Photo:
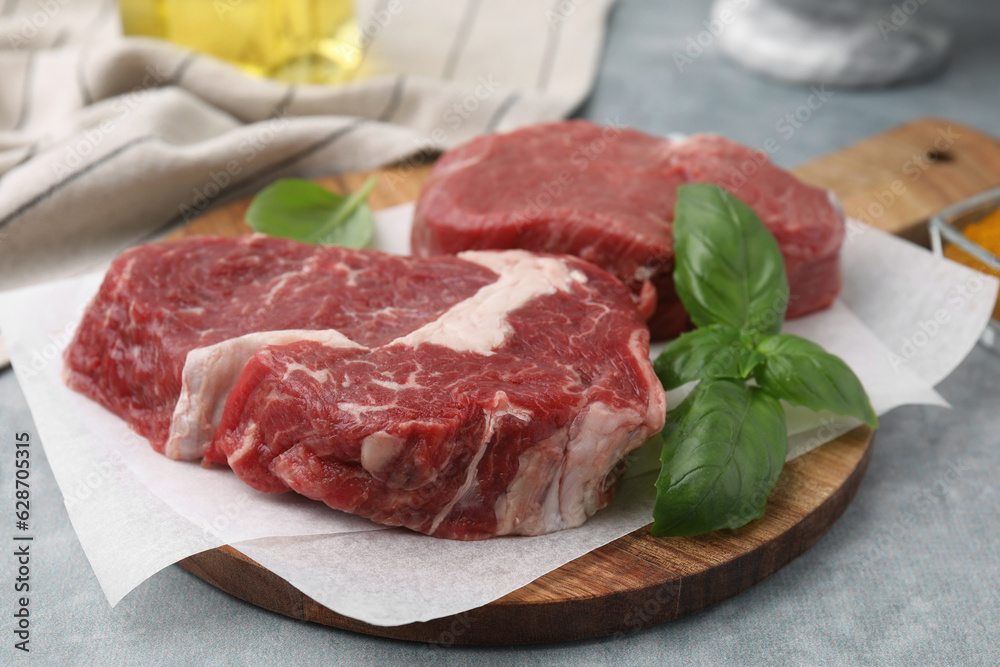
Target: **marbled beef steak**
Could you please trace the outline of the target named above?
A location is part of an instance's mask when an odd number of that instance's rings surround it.
[[[839,252],[844,233],[844,215],[827,191],[809,186],[772,164],[766,155],[715,135],[696,135],[679,142],[627,129],[595,126],[583,120],[533,126],[505,134],[479,137],[446,153],[438,160],[418,200],[412,238],[413,252],[424,257],[476,249],[522,248],[542,252],[569,253],[593,262],[621,280],[630,289],[656,340],[675,336],[687,328],[690,322],[674,290],[672,225],[678,185],[706,182],[720,185],[751,206],[776,237],[785,260],[791,293],[787,317],[801,316],[829,306],[840,290]]]
[[[224,463],[252,487],[272,493],[291,490],[375,521],[452,539],[481,539],[504,534],[534,535],[577,526],[612,500],[622,458],[663,427],[666,398],[649,362],[648,333],[626,289],[609,274],[579,259],[520,251],[463,253],[457,257],[418,259],[367,251],[304,245],[255,235],[238,239],[198,238],[134,249],[116,260],[66,354],[68,383],[119,414],[171,456]]]

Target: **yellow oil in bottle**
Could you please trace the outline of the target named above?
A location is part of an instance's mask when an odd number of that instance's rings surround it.
[[[361,39],[355,22],[352,0],[120,0],[124,34],[164,38],[179,44],[232,62],[250,73],[298,83],[337,83],[352,78],[361,62]]]

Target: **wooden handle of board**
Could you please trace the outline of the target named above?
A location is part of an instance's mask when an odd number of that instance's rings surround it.
[[[927,221],[937,212],[954,203],[1000,185],[1000,141],[977,130],[946,119],[924,118],[896,127],[791,170],[804,181],[827,188],[837,193],[848,215],[883,230],[925,246],[929,244]]]

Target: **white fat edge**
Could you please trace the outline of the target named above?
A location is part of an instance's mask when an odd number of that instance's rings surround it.
[[[518,456],[518,470],[506,491],[499,496],[494,507],[498,525],[497,535],[540,535],[555,532],[564,528],[559,503],[560,482],[565,461],[564,455],[568,439],[568,427],[564,427]],[[559,454],[555,460],[547,456],[548,451],[557,450]],[[544,498],[536,512],[534,499],[539,497]]]
[[[498,499],[495,509],[501,534],[518,534],[539,535],[579,526],[597,510],[597,495],[607,476],[624,456],[639,447],[662,428],[666,409],[666,395],[649,362],[647,335],[644,329],[636,329],[629,341],[629,350],[644,372],[644,380],[651,393],[645,411],[616,412],[601,402],[588,404],[568,426],[519,456],[519,469],[506,494]],[[563,455],[547,489],[540,516],[530,516],[530,502],[545,481],[536,475],[542,453],[537,447],[555,442],[560,437]]]
[[[622,457],[642,445],[652,435],[641,415],[613,410],[602,402],[596,402],[587,406],[572,422],[559,489],[560,513],[564,529],[582,525],[586,519],[600,509],[597,499],[607,476]]]
[[[637,328],[630,337],[628,348],[642,371],[644,383],[650,393],[645,411],[615,412],[601,402],[589,404],[572,422],[560,490],[560,507],[565,527],[574,527],[579,525],[600,508],[596,506],[598,486],[617,463],[629,453],[638,448],[663,428],[667,405],[666,395],[649,359],[648,331]],[[582,472],[596,469],[603,472],[599,475],[582,476]]]
[[[487,448],[495,433],[497,424],[502,417],[510,415],[522,421],[528,422],[533,415],[532,411],[511,405],[506,392],[500,391],[494,395],[494,402],[497,407],[486,414],[487,422],[480,445],[467,470],[466,479],[446,506],[435,516],[428,534],[433,534],[459,501],[469,492],[475,483],[479,464]]]
[[[499,274],[498,280],[481,288],[472,296],[456,304],[437,319],[410,333],[391,342],[415,347],[423,343],[432,343],[460,352],[473,352],[487,356],[504,343],[512,331],[506,316],[538,297],[550,295],[558,291],[569,292],[574,283],[585,284],[588,278],[581,271],[572,269],[561,259],[535,255],[526,251],[512,250],[500,252],[470,251],[457,254],[459,258],[478,264]]]
[[[290,330],[253,333],[192,350],[187,355],[182,373],[182,388],[172,416],[170,432],[164,453],[174,460],[199,460],[205,447],[209,444],[221,419],[227,397],[235,386],[247,361],[262,347],[288,344],[300,341],[314,341],[333,348],[367,349],[344,336],[337,330]]]

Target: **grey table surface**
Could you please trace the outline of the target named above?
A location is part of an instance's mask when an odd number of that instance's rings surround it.
[[[13,558],[4,556],[0,664],[32,663],[60,665],[119,664],[839,664],[1000,664],[1000,499],[996,496],[1000,474],[1000,356],[979,347],[939,388],[954,409],[905,407],[882,418],[869,470],[853,504],[820,542],[775,575],[738,596],[692,616],[618,637],[524,647],[436,647],[374,638],[292,620],[235,600],[174,566],[157,574],[112,609],[108,606],[70,524],[60,494],[40,448],[34,447],[33,489],[32,635],[30,656],[13,649]],[[758,148],[770,137],[783,137],[775,161],[790,167],[918,116],[946,116],[1000,136],[1000,6],[988,0],[920,4],[953,24],[957,40],[953,60],[939,78],[909,86],[859,92],[838,91],[788,138],[777,133],[778,122],[805,102],[809,89],[757,78],[722,59],[711,45],[680,72],[672,58],[706,27],[708,1],[622,0],[612,14],[606,49],[594,93],[579,115],[600,122],[617,122],[655,133],[713,131]],[[32,419],[12,372],[0,372],[0,436],[3,440],[1,496],[11,503],[13,431],[35,433]],[[11,545],[12,527],[3,522],[4,545]]]

